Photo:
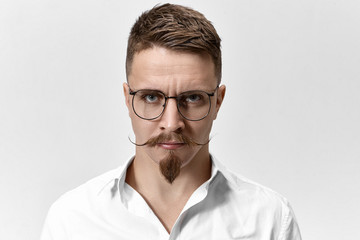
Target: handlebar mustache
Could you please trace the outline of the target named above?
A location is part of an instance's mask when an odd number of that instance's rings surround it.
[[[181,133],[174,133],[170,134],[162,133],[157,136],[152,137],[145,142],[143,143],[137,143],[133,141],[128,136],[129,141],[133,144],[137,146],[148,146],[153,147],[160,143],[163,143],[169,141],[176,141],[176,142],[185,144],[192,147],[197,146],[202,146],[206,145],[210,142],[211,138],[205,142],[204,143],[200,143],[191,138],[186,136]]]

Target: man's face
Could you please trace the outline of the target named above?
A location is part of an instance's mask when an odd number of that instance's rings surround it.
[[[213,122],[221,105],[225,92],[225,86],[219,87],[211,99],[211,108],[208,116],[199,121],[191,121],[187,120],[180,115],[178,111],[175,99],[168,99],[165,110],[159,118],[152,120],[145,120],[138,117],[134,112],[132,106],[132,100],[133,96],[129,94],[129,87],[134,91],[145,89],[149,89],[160,90],[168,96],[177,96],[181,93],[192,90],[200,90],[211,93],[217,88],[217,81],[214,70],[214,64],[210,56],[189,53],[177,52],[159,47],[155,47],[137,53],[134,57],[132,65],[131,72],[128,77],[128,84],[124,83],[124,92],[129,113],[132,123],[133,130],[136,138],[136,143],[141,144],[153,137],[163,134],[170,135],[174,133],[180,133],[192,139],[198,143],[205,143],[209,140],[209,136]],[[191,146],[180,144],[172,138],[154,146],[141,146],[136,147],[136,157],[147,158],[158,164],[169,156],[170,154],[176,156],[181,162],[183,167],[196,157],[208,157],[208,145],[200,146]]]

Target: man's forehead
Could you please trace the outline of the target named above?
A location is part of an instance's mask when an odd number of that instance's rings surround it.
[[[150,85],[167,84],[198,87],[210,85],[216,85],[216,79],[214,67],[214,64],[210,56],[206,54],[199,54],[187,52],[182,52],[170,50],[163,48],[156,47],[156,48],[147,49],[137,53],[134,57],[132,65],[132,70],[128,77],[129,83],[139,85]]]
[[[207,63],[209,68],[210,67],[214,67],[214,63],[211,57],[208,53],[202,52],[185,51],[175,50],[159,46],[152,46],[154,47],[147,48],[137,52],[134,54],[133,63],[132,61],[133,65],[135,61],[139,62],[139,59],[144,60],[156,60],[152,62],[155,63],[153,64],[160,63],[164,64],[162,60],[162,58],[166,58],[168,62],[171,58],[175,61],[180,59],[186,61],[192,61],[196,59],[198,61],[202,61]],[[155,55],[156,59],[152,59]]]

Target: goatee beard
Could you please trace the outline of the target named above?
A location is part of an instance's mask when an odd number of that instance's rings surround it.
[[[174,151],[170,151],[166,159],[160,161],[159,168],[162,174],[169,183],[172,184],[173,182],[177,177],[180,173],[181,165],[182,167],[182,161],[172,152]]]

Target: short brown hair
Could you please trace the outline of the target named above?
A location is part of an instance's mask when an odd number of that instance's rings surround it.
[[[143,50],[151,48],[155,46],[163,47],[175,51],[196,53],[201,54],[205,53],[210,55],[215,66],[215,74],[219,84],[221,80],[222,59],[221,61],[221,40],[211,22],[205,18],[203,14],[190,8],[173,4],[165,4],[156,6],[150,10],[143,13],[137,20],[131,29],[128,41],[126,64],[126,73],[129,77],[133,60],[135,54]]]

